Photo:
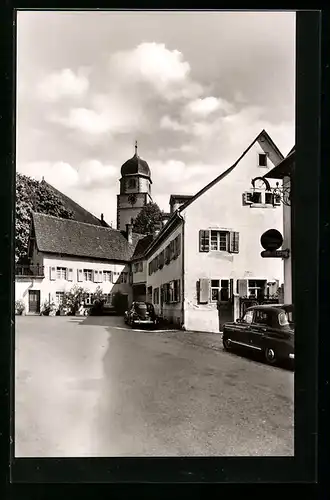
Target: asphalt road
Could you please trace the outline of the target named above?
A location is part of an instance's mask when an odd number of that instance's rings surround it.
[[[15,455],[19,457],[148,456],[293,456],[293,372],[285,368],[269,366],[255,359],[223,351],[220,334],[207,334],[176,331],[140,331],[126,328],[120,317],[30,317],[17,317],[16,328],[15,440]]]

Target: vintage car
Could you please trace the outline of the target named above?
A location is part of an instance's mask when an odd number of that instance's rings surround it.
[[[238,319],[236,322],[226,323],[223,328],[223,345],[226,350],[231,350],[236,346],[255,350],[261,352],[268,363],[273,364],[280,360],[289,359],[294,360],[294,335],[293,312],[293,305],[282,305],[273,304],[271,305],[259,305],[248,308],[245,313],[242,319]]]
[[[157,318],[155,312],[153,304],[146,302],[138,301],[140,302],[133,302],[129,310],[124,313],[124,322],[132,327],[138,326],[136,325],[156,326],[157,322]]]

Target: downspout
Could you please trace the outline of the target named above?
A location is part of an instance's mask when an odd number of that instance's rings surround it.
[[[184,278],[185,274],[185,266],[184,268],[185,262],[184,258],[185,244],[184,246],[185,238],[184,239],[185,231],[185,225],[184,227],[185,221],[181,214],[178,212],[177,214],[181,220],[182,222],[182,236],[181,241],[182,269],[181,274],[182,272],[181,287],[181,296],[182,298],[181,303],[182,323],[181,327],[185,325],[185,311],[184,307],[185,295],[185,282]]]

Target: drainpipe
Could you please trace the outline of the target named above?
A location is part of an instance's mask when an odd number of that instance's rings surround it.
[[[185,231],[184,233],[185,225],[184,227],[185,222],[184,218],[182,216],[178,211],[177,214],[182,221],[182,228],[181,249],[182,259],[181,257],[182,263],[182,269],[181,290],[182,302],[181,306],[182,320],[182,325],[186,324],[185,323],[185,312],[184,308],[185,290],[185,279],[184,281],[185,273],[185,266],[184,254],[185,248],[184,244],[185,240],[184,237]]]

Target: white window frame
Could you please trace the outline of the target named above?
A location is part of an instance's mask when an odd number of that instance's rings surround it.
[[[112,271],[108,270],[103,270],[103,282],[111,282],[112,280]]]
[[[247,290],[248,294],[248,298],[257,298],[257,291],[260,290],[264,289],[265,291],[265,285],[267,284],[267,280],[265,279],[248,279],[248,285]],[[250,286],[250,282],[262,282],[260,281],[264,282],[264,286]],[[255,290],[255,295],[251,295],[250,289],[251,290]]]
[[[94,294],[92,293],[87,293],[85,299],[85,305],[92,305],[94,301]]]
[[[85,281],[91,281],[92,283],[93,279],[93,270],[91,269],[83,269],[84,282]]]
[[[210,280],[210,302],[212,303],[216,303],[221,296],[221,290],[223,289],[227,289],[228,291],[228,302],[230,299],[230,279],[226,278],[214,278]],[[212,294],[213,289],[218,291],[218,297],[217,299],[213,299]],[[218,281],[219,285],[220,286],[214,286],[212,285],[212,281]],[[228,282],[228,287],[222,285],[223,280]]]
[[[229,231],[214,229],[210,229],[209,242],[209,246],[210,252],[214,252],[215,251],[219,252],[221,251],[228,252],[229,250]],[[221,236],[225,236],[226,242],[226,248],[220,248],[221,240]],[[212,236],[215,237],[214,233],[216,233],[216,248],[212,248]]]
[[[55,301],[56,305],[60,306],[63,302],[64,295],[64,291],[56,291],[55,296]]]
[[[56,268],[56,279],[61,280],[67,280],[68,278],[68,270],[66,267],[58,266]]]

